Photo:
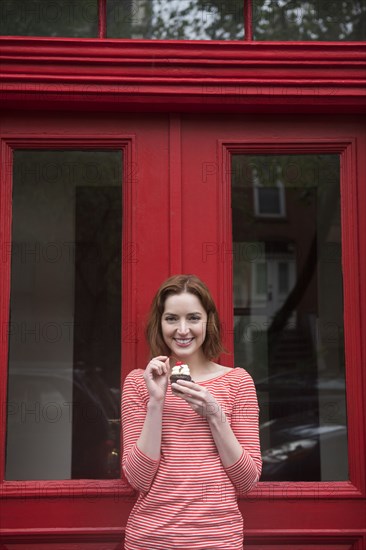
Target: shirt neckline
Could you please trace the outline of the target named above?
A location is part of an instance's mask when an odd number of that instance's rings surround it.
[[[221,378],[231,373],[236,367],[232,367],[234,368],[230,368],[230,370],[221,374],[218,375],[209,379],[204,380],[196,382],[194,383],[201,384],[212,381],[213,380],[217,380],[215,379]]]

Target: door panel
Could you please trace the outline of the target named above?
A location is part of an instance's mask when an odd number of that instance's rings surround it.
[[[195,271],[213,284],[222,317],[226,345],[231,353],[221,359],[227,364],[246,367],[254,377],[260,399],[262,452],[269,465],[281,461],[294,464],[301,458],[304,462],[282,474],[275,468],[264,468],[263,479],[248,499],[239,500],[250,544],[261,530],[271,530],[271,542],[259,548],[281,547],[281,534],[289,530],[319,530],[323,533],[319,546],[327,547],[326,530],[356,529],[360,537],[349,543],[340,542],[339,546],[347,548],[364,544],[365,524],[365,423],[363,399],[365,376],[360,343],[362,339],[361,310],[366,304],[358,292],[364,276],[357,269],[364,235],[360,232],[364,217],[355,193],[365,193],[360,188],[366,169],[362,147],[365,142],[365,120],[339,116],[335,122],[327,117],[296,117],[296,125],[290,116],[272,117],[253,116],[233,117],[200,117],[199,122],[186,115],[182,124],[183,187],[189,190],[191,216],[184,219],[187,244],[196,237],[196,250],[194,254],[184,245],[183,258],[186,271]],[[300,192],[304,206],[302,213],[284,209],[283,198],[265,196],[267,213],[277,213],[267,222],[269,246],[252,231],[257,219],[263,227],[263,213],[253,195],[247,202],[247,210],[241,195],[235,196],[232,185],[237,171],[232,167],[233,157],[245,154],[249,160],[258,155],[296,160],[291,167],[287,166],[287,177],[304,179],[306,189],[295,189],[289,193]],[[317,256],[304,293],[302,309],[288,310],[282,330],[290,332],[285,354],[279,352],[278,363],[279,370],[271,374],[278,382],[281,405],[272,392],[274,385],[261,382],[260,365],[268,364],[268,327],[275,314],[286,301],[286,293],[277,293],[277,308],[271,308],[268,278],[278,282],[278,264],[286,260],[288,273],[282,273],[282,289],[287,288],[287,298],[299,279],[308,255],[313,231],[302,231],[308,218],[319,228],[316,240]],[[307,310],[312,318],[314,345],[300,341],[295,333],[304,322],[299,313]],[[331,179],[338,182],[338,203],[324,196]],[[319,165],[321,154],[339,164],[334,178],[330,164],[323,173]],[[308,168],[300,163],[312,156],[316,161],[315,181],[310,181]],[[320,200],[308,202],[316,184],[325,199],[323,214]],[[317,365],[313,391],[301,386]],[[258,278],[252,294],[242,286],[248,284],[254,271]],[[237,327],[233,320],[235,314],[238,323],[243,315],[251,315],[245,327]],[[243,222],[242,233],[235,233],[235,211]],[[292,431],[302,438],[300,444],[284,440]],[[297,231],[302,236],[301,255],[293,244]],[[286,232],[280,214],[292,220],[293,228]],[[273,456],[276,438],[283,437],[278,457]],[[318,223],[325,223],[326,216],[334,216],[325,231]],[[318,405],[303,406],[312,394]],[[304,357],[313,347],[316,360]],[[287,412],[292,399],[298,412]],[[319,416],[316,425],[309,419],[315,412]],[[274,420],[279,423],[276,437],[269,429],[276,430]],[[199,136],[200,148],[195,147],[195,137]],[[192,199],[205,194],[206,201]],[[291,387],[291,375],[299,388]],[[314,298],[319,302],[319,311],[314,306]],[[285,199],[291,199],[285,185]],[[258,269],[262,260],[266,271]],[[328,547],[336,547],[336,538]],[[210,196],[217,207],[207,201]],[[242,292],[238,297],[238,283]],[[190,166],[189,174],[183,167]],[[312,465],[319,465],[311,472]]]
[[[146,313],[156,288],[169,273],[169,257],[166,252],[169,241],[169,117],[95,116],[92,124],[87,116],[34,114],[30,116],[8,113],[2,120],[1,150],[2,154],[1,189],[1,323],[2,329],[0,395],[1,408],[0,513],[1,542],[18,547],[43,547],[82,548],[119,548],[123,539],[123,530],[135,495],[119,469],[119,391],[124,375],[137,365],[145,366],[149,356],[143,333]],[[81,362],[91,364],[99,380],[91,380],[73,387],[71,373]],[[24,168],[28,176],[14,174],[14,163],[24,154],[48,156]],[[54,361],[63,361],[62,353],[67,356],[70,376],[57,386]],[[107,175],[107,156],[116,154],[123,162],[123,170]],[[27,365],[27,373],[15,385],[15,361],[21,354]],[[104,401],[96,402],[95,395],[106,397],[105,387],[114,397],[116,410],[106,412]],[[32,355],[46,365],[52,380],[44,380],[46,372],[28,368]],[[81,424],[72,413],[61,423],[59,417],[69,403],[79,407]],[[99,441],[102,432],[104,459],[88,444]],[[33,239],[28,254],[16,243]],[[24,326],[25,338],[14,330],[9,347],[10,329]],[[99,284],[104,278],[113,295],[107,296]],[[56,450],[55,439],[60,442],[60,429],[67,444]],[[35,166],[42,167],[50,182],[35,172]],[[77,326],[74,332],[60,333],[64,321],[66,329]],[[22,189],[17,195],[18,184],[29,187],[29,193]],[[107,380],[113,369],[119,378]],[[15,263],[11,263],[12,251],[18,253]],[[76,152],[85,159],[68,158]],[[37,332],[41,317],[45,326]],[[89,322],[95,323],[88,337]],[[104,158],[98,166],[98,154]],[[66,412],[76,412],[70,405]],[[42,230],[42,240],[36,230]]]
[[[1,216],[2,249],[0,307],[2,327],[9,327],[11,265],[6,251],[11,240],[12,184],[13,153],[22,150],[83,150],[120,150],[123,143],[128,160],[122,174],[121,329],[121,382],[132,367],[144,368],[149,356],[143,333],[146,315],[156,288],[170,273],[194,272],[208,283],[218,304],[222,320],[225,344],[229,352],[220,359],[224,364],[233,365],[237,362],[248,369],[251,357],[256,382],[257,357],[265,356],[267,348],[261,339],[256,347],[250,342],[258,336],[254,325],[238,335],[234,321],[251,300],[263,310],[256,315],[271,319],[285,302],[300,273],[296,248],[268,250],[248,270],[246,264],[238,266],[237,258],[248,257],[256,238],[246,227],[239,239],[233,242],[232,189],[232,158],[236,155],[337,155],[340,159],[339,185],[340,195],[341,258],[337,247],[337,274],[329,288],[312,286],[314,293],[322,298],[333,284],[342,285],[344,310],[336,310],[344,325],[344,364],[337,363],[339,379],[345,382],[337,395],[347,399],[341,422],[347,426],[347,463],[336,480],[318,475],[308,479],[263,480],[248,497],[239,501],[245,524],[246,547],[267,550],[286,546],[297,549],[317,548],[360,549],[365,547],[365,435],[364,398],[366,394],[363,345],[366,267],[366,218],[362,215],[366,201],[366,188],[360,183],[366,180],[364,151],[366,147],[365,120],[359,117],[228,115],[132,115],[97,113],[92,117],[81,114],[20,114],[8,112],[2,120],[2,154],[6,169],[2,171]],[[1,508],[0,519],[4,544],[10,548],[104,548],[111,550],[122,544],[124,527],[136,497],[124,479],[6,479],[4,452],[1,458]],[[271,411],[282,411],[290,396],[295,402],[301,394],[282,387],[275,392],[258,384],[263,423],[272,421]],[[258,183],[253,209],[257,214],[286,212],[281,187],[267,194]],[[9,351],[8,334],[1,341],[0,400],[6,403]],[[5,449],[7,416],[3,407],[1,419],[1,447]],[[300,323],[299,311],[292,311],[285,325],[289,330]],[[247,272],[256,282],[253,293],[245,288]],[[317,387],[318,418],[335,410],[319,407],[319,392]],[[331,448],[321,441],[324,457],[328,459]],[[317,274],[325,279],[333,277],[332,264],[326,274]],[[83,195],[78,204],[85,204],[89,201]],[[79,303],[79,313],[83,315],[83,304]],[[343,452],[346,439],[343,433]]]

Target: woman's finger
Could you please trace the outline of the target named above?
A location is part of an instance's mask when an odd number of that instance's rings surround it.
[[[178,380],[177,382],[172,384],[172,388],[175,383],[177,388],[184,393],[190,393],[195,396],[202,395],[202,391],[201,393],[202,388],[199,386],[193,383],[183,380]],[[196,386],[197,387],[192,387],[192,386]]]
[[[157,358],[153,358],[149,363],[150,369],[156,372],[160,375],[167,371],[166,370],[165,363],[159,359]],[[158,356],[161,357],[165,357],[163,356]]]

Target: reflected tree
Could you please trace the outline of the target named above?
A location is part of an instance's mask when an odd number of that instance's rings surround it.
[[[108,0],[107,5],[108,37],[157,39],[216,40],[232,40],[244,38],[243,10],[243,0],[237,0],[152,0]]]
[[[98,0],[0,0],[0,35],[29,36],[72,37],[98,37]]]
[[[253,0],[253,17],[254,39],[259,40],[307,41],[316,40],[338,41],[343,40],[353,41],[366,39],[366,0],[360,0]]]

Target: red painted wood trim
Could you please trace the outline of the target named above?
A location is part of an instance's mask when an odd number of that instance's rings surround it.
[[[344,327],[346,370],[347,413],[350,480],[362,491],[364,498],[366,497],[366,470],[364,461],[366,456],[366,436],[365,415],[359,414],[365,407],[364,401],[365,397],[362,391],[362,379],[365,375],[365,361],[362,354],[362,342],[365,329],[362,324],[363,320],[363,314],[361,306],[361,287],[364,283],[364,275],[361,270],[360,259],[360,224],[358,212],[359,205],[358,196],[358,188],[364,180],[365,174],[358,173],[358,169],[356,160],[358,155],[365,155],[363,150],[357,151],[357,142],[355,138],[347,143],[340,155],[341,201],[342,257],[344,304]],[[362,211],[359,216],[364,216]]]
[[[106,0],[98,0],[98,35],[99,39],[102,39],[106,38],[107,27],[106,16]]]
[[[358,530],[344,529],[341,531],[334,529],[307,529],[266,530],[252,530],[250,529],[245,532],[245,540],[247,544],[265,544],[272,545],[276,548],[280,544],[290,545],[291,544],[303,544],[307,546],[332,544],[337,545],[351,545],[352,550],[363,550],[364,533]]]
[[[122,243],[122,313],[121,334],[122,350],[121,383],[125,374],[130,371],[130,364],[135,364],[137,346],[136,325],[136,272],[135,249],[136,243],[135,210],[132,206],[137,203],[134,197],[135,189],[135,137],[128,135],[99,136],[81,135],[60,136],[51,134],[46,136],[3,136],[1,143],[1,151],[3,166],[1,172],[0,205],[0,230],[2,237],[1,248],[2,260],[0,264],[0,278],[2,286],[0,294],[0,323],[3,333],[0,344],[0,414],[0,448],[5,449],[7,386],[8,363],[7,359],[8,347],[7,334],[9,323],[10,277],[10,263],[12,184],[12,155],[14,149],[46,149],[51,150],[64,149],[103,149],[120,150],[123,155],[123,179],[121,183],[123,190]],[[3,481],[5,476],[5,454],[2,452],[0,459],[0,496],[19,497],[19,493],[30,496],[50,495],[64,497],[81,497],[86,494],[95,495],[116,495],[129,497],[133,494],[131,488],[125,480],[96,480],[14,481]]]
[[[231,255],[230,252],[233,247],[232,235],[231,178],[231,149],[225,145],[222,141],[218,140],[217,145],[217,187],[219,195],[217,204],[220,210],[217,214],[217,220],[219,220],[218,231],[218,244],[223,253],[217,262],[218,268],[219,293],[218,304],[223,327],[223,342],[225,347],[229,353],[220,357],[220,361],[227,366],[234,367],[233,324],[233,270],[227,268],[231,265],[230,261],[224,261],[224,258],[230,260]]]
[[[7,499],[23,497],[39,499],[55,498],[77,500],[88,499],[106,497],[116,498],[130,502],[136,500],[136,495],[126,481],[118,479],[112,480],[97,480],[89,479],[87,480],[58,480],[36,481],[3,481],[0,485],[0,498],[4,497]]]
[[[245,41],[253,41],[253,11],[252,0],[244,0],[244,20],[245,34],[245,38],[244,36]]]
[[[362,382],[363,376],[362,335],[365,330],[362,324],[363,320],[360,305],[361,272],[359,262],[360,253],[359,246],[359,230],[357,190],[356,183],[364,181],[360,174],[356,174],[357,141],[353,138],[323,140],[315,137],[313,140],[279,141],[275,143],[267,143],[260,140],[228,142],[220,141],[220,169],[222,185],[225,189],[222,193],[220,206],[227,214],[220,227],[221,233],[218,241],[229,250],[232,242],[231,198],[231,180],[230,157],[232,153],[249,154],[301,154],[312,153],[316,154],[331,153],[340,155],[341,172],[340,177],[342,234],[342,249],[344,304],[344,317],[347,401],[348,455],[350,482],[293,483],[260,483],[252,493],[254,499],[269,498],[309,498],[339,499],[344,498],[366,498],[366,485],[364,459],[366,455],[366,419],[360,412],[364,410],[364,400]],[[233,334],[232,299],[223,295],[221,290],[220,303],[223,313],[223,320],[229,334]],[[231,281],[232,273],[231,261],[221,262],[221,280]],[[234,345],[232,340],[226,343],[233,356]]]
[[[125,532],[125,528],[109,527],[86,528],[34,528],[12,529],[4,529],[1,533],[1,538],[2,542],[10,544],[25,544],[60,543],[70,544],[74,542],[87,543],[93,543],[120,542],[124,540]]]
[[[181,120],[179,115],[171,115],[170,119],[169,134],[169,177],[170,181],[169,194],[170,207],[169,209],[170,231],[170,270],[171,274],[177,274],[182,273],[182,174],[181,151]]]
[[[136,233],[136,215],[135,206],[137,202],[136,197],[137,190],[136,189],[137,167],[136,154],[136,141],[135,136],[123,136],[121,145],[121,149],[123,154],[123,176],[122,187],[123,191],[122,196],[123,203],[122,234],[122,291],[121,295],[122,301],[121,310],[122,314],[121,325],[121,341],[122,351],[121,358],[122,362],[121,369],[121,391],[123,386],[124,377],[129,371],[132,365],[136,365],[138,338],[137,309],[137,280],[136,267],[138,260],[138,241]],[[122,457],[122,446],[119,453]]]
[[[310,545],[347,544],[352,545],[352,550],[363,550],[362,543],[365,537],[364,532],[356,529],[345,529],[341,531],[334,529],[291,529],[279,530],[265,529],[261,530],[247,529],[245,533],[245,540],[248,545],[269,544],[276,547],[280,544],[299,544]],[[6,529],[2,530],[2,541],[9,544],[22,543],[34,544],[47,542],[52,543],[63,542],[67,543],[78,542],[120,542],[124,540],[125,528],[110,527],[100,528],[65,528],[61,529],[45,528]]]
[[[244,111],[256,107],[276,111],[280,105],[285,110],[305,108],[315,110],[318,106],[323,112],[335,110],[340,106],[366,111],[366,42],[340,43],[293,43],[221,42],[118,40],[17,38],[0,37],[1,82],[0,98],[5,106],[16,102],[22,108],[30,108],[39,105],[42,109],[57,106],[70,108],[89,108],[94,107],[131,110],[132,105],[144,110],[160,108],[174,110],[178,105],[201,110]]]

